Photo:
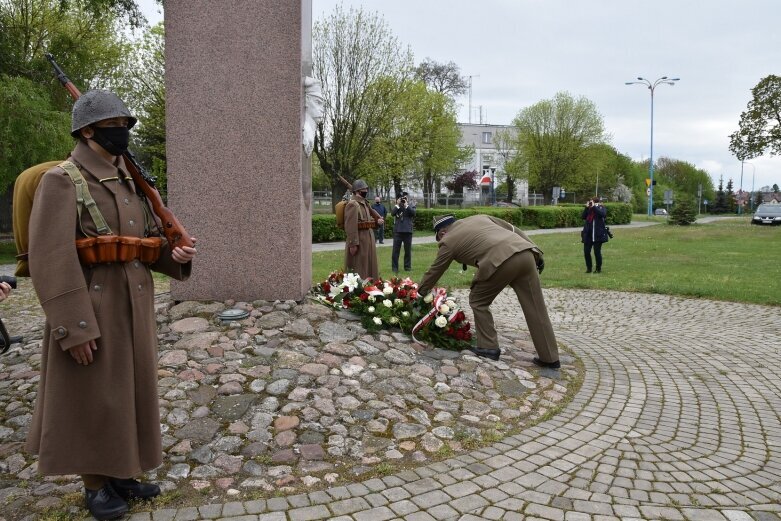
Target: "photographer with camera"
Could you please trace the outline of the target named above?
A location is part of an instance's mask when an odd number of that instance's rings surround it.
[[[399,270],[398,265],[399,256],[402,244],[404,245],[404,267],[405,271],[411,271],[411,252],[413,228],[413,220],[416,213],[416,204],[413,200],[410,204],[408,192],[402,192],[401,196],[397,198],[396,203],[391,213],[394,218],[394,225],[392,255],[392,272],[397,275]]]
[[[602,245],[609,240],[606,224],[607,209],[602,205],[599,197],[596,196],[588,201],[582,213],[582,218],[585,222],[581,235],[582,242],[584,246],[584,255],[586,266],[586,273],[592,273],[592,264],[591,251],[593,246],[596,265],[593,273],[601,273],[603,259],[601,251]]]

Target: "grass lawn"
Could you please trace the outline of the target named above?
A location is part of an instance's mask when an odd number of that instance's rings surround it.
[[[662,224],[638,229],[614,229],[615,238],[603,246],[603,274],[586,274],[579,233],[559,233],[535,235],[533,239],[545,252],[546,267],[541,279],[544,287],[605,289],[676,295],[781,306],[781,227],[752,226],[741,219],[681,227]],[[339,251],[313,253],[313,282],[323,281],[332,270],[342,269],[344,252]],[[436,245],[413,245],[413,269],[408,275],[418,282],[436,255]],[[473,268],[461,275],[459,265],[453,263],[438,285],[454,288],[466,288],[470,285]],[[390,248],[378,248],[380,276],[390,277]]]

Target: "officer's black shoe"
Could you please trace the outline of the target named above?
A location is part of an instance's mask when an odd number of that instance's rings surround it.
[[[499,360],[501,352],[500,348],[490,349],[486,349],[475,347],[471,347],[466,349],[471,352],[480,357],[488,358],[494,360]]]
[[[559,360],[552,362],[545,362],[541,361],[538,357],[534,357],[533,359],[533,363],[538,366],[545,368],[559,369],[561,365]]]
[[[122,479],[110,478],[110,483],[117,493],[120,496],[126,501],[133,499],[150,499],[157,496],[161,493],[160,487],[156,484],[139,482],[133,479]]]
[[[120,517],[127,513],[129,509],[127,502],[118,495],[108,482],[105,486],[98,490],[85,489],[85,495],[86,505],[91,514],[99,521],[115,519]]]

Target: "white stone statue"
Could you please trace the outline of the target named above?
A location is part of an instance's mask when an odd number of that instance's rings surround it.
[[[322,121],[325,101],[322,90],[320,81],[307,76],[304,80],[305,106],[305,116],[303,128],[303,145],[306,155],[310,156],[313,150],[317,124]]]

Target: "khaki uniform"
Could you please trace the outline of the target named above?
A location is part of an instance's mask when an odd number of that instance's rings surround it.
[[[345,257],[345,271],[352,271],[357,273],[363,278],[379,278],[379,273],[374,234],[373,228],[362,228],[358,225],[366,226],[376,221],[379,216],[370,206],[366,199],[355,193],[345,207],[344,226],[346,234]],[[351,255],[348,248],[355,245],[359,246],[356,255]]]
[[[36,189],[43,175],[49,170],[58,165],[62,161],[52,161],[33,166],[22,172],[15,181],[13,195],[13,213],[12,224],[17,254],[24,254],[28,252],[29,246],[29,221]],[[18,260],[15,276],[29,276],[29,267],[26,260]]]
[[[536,267],[536,257],[543,255],[540,249],[520,230],[500,219],[484,215],[476,215],[459,220],[452,224],[440,242],[436,259],[424,276],[420,284],[420,294],[428,294],[453,261],[478,268],[471,286],[469,302],[474,314],[478,348],[492,349],[500,347],[489,306],[499,293],[508,286],[513,288],[521,305],[538,357],[544,362],[553,362],[559,359],[557,344],[547,312]]]
[[[44,175],[37,191],[30,222],[30,269],[33,283],[46,316],[39,387],[26,445],[27,450],[39,455],[39,471],[45,475],[81,474],[129,478],[160,466],[162,457],[157,378],[157,344],[153,282],[150,267],[138,261],[84,266],[79,263],[74,240],[81,237],[77,216],[74,183],[62,169],[54,168]],[[117,168],[80,141],[69,159],[80,168],[92,195],[112,231],[118,235],[142,237],[145,231],[145,210],[121,158]],[[160,258],[151,268],[181,280],[189,277],[191,264],[176,263],[166,242]],[[77,364],[67,349],[94,339],[97,343],[94,361],[86,366]],[[83,210],[80,223],[87,235],[97,235],[88,211]]]

